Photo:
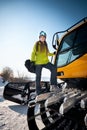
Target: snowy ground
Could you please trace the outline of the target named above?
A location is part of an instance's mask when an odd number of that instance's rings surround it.
[[[29,130],[27,124],[27,115],[26,117],[27,110],[27,106],[17,105],[19,104],[14,103],[4,99],[3,97],[3,93],[4,87],[6,84],[7,83],[3,83],[1,77],[0,80],[0,130]]]
[[[1,101],[0,104],[0,130],[29,130],[27,124],[27,119],[25,118],[27,118],[26,114],[27,110],[27,106],[22,106],[15,103],[9,102],[11,101],[3,100],[5,101]]]
[[[29,130],[27,123],[27,112],[28,106],[23,106],[10,101],[4,99],[3,96],[3,92],[5,84],[4,85],[1,81],[0,83],[0,130]],[[37,119],[37,122],[39,122],[38,125],[39,123],[39,128],[43,128],[42,124],[40,123],[40,119]]]

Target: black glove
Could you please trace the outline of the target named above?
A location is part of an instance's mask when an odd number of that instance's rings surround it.
[[[53,53],[55,56],[56,52],[56,51],[54,51]]]

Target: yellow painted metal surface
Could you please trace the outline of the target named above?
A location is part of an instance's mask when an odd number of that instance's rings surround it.
[[[59,72],[63,71],[64,75],[63,76],[59,76],[56,78],[87,78],[87,54],[86,54],[82,56],[76,60],[69,64],[64,67],[58,68],[57,67],[57,72]]]

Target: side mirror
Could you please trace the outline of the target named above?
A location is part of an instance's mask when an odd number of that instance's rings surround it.
[[[59,45],[59,38],[58,33],[56,34],[54,34],[53,38],[52,45],[55,50],[57,50]]]
[[[56,34],[56,41],[55,41],[57,46],[59,46],[59,36],[60,35]]]

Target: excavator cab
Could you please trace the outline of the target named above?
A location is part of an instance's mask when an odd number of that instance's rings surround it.
[[[57,50],[57,54],[55,58],[55,63],[57,66],[57,72],[61,72],[62,70],[63,74],[63,75],[58,76],[58,78],[66,79],[73,78],[87,78],[87,59],[86,61],[87,57],[87,19],[85,18],[86,19],[82,19],[84,20],[80,22],[70,28],[65,31],[62,31],[64,34],[62,38],[59,43],[58,49]],[[58,42],[56,43],[57,45],[59,40],[55,40]],[[59,35],[57,34],[61,32],[59,32],[54,35]]]
[[[55,49],[56,47],[57,52],[54,63],[56,64],[57,68],[57,78],[59,78],[63,80],[69,84],[70,86],[70,83],[77,87],[77,86],[82,89],[86,89],[87,83],[87,51],[87,18],[85,18],[83,19],[68,29],[64,31],[62,31],[55,33],[53,37],[53,41],[52,44]],[[63,33],[63,35],[61,39],[59,41],[59,37],[57,40],[58,35],[62,34],[60,33]],[[54,40],[55,38],[56,40]],[[83,85],[84,83],[84,87]]]

